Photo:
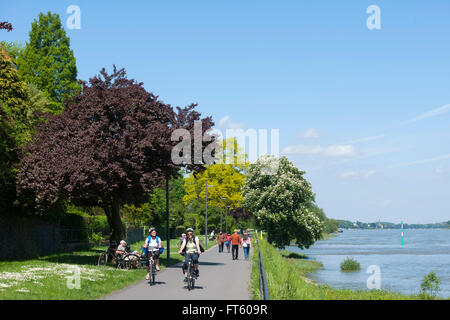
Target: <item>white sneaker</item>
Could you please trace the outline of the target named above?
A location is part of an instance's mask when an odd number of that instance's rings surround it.
[[[149,280],[150,279],[150,275],[151,274],[147,273],[146,278],[146,280]]]

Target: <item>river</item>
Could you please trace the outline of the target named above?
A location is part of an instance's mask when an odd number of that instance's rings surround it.
[[[429,272],[434,271],[441,281],[439,297],[450,298],[450,229],[404,229],[404,242],[401,246],[401,229],[379,229],[377,230],[347,230],[327,240],[319,241],[309,248],[302,250],[296,247],[287,247],[288,250],[305,254],[310,258],[321,262],[324,267],[307,276],[320,284],[327,284],[336,288],[341,288],[367,290],[367,279],[374,276],[373,271],[366,273],[369,266],[375,265],[380,272],[380,280],[381,289],[408,294],[419,294],[421,281]],[[356,272],[340,272],[340,263],[347,257],[355,258],[361,265],[361,270]]]

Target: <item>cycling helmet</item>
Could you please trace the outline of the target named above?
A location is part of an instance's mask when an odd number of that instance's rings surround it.
[[[156,228],[152,227],[149,228],[149,233],[150,233],[155,230],[156,232]]]
[[[194,232],[195,231],[191,228],[187,228],[186,231],[186,233],[190,232]]]

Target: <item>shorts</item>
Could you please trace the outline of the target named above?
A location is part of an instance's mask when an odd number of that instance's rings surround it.
[[[230,242],[228,240],[227,242],[226,240],[225,245],[229,247],[230,246]]]
[[[194,264],[198,264],[199,255],[198,253],[194,253],[192,259],[193,257],[193,262]],[[186,268],[187,270],[187,265],[189,261],[189,256],[187,253],[185,256],[185,260],[183,266],[184,271]]]

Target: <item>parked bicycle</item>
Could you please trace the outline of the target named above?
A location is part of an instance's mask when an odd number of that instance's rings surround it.
[[[105,252],[102,252],[99,257],[98,262],[98,266],[102,266],[103,267],[107,265],[108,261],[110,261],[114,263],[115,264],[117,263],[116,248],[116,243],[112,242]]]
[[[117,269],[138,269],[142,267],[141,261],[141,257],[133,252],[129,252],[131,248],[127,247],[127,252],[123,253],[116,253],[117,249],[116,250],[116,245],[113,241],[109,246],[106,251],[100,254],[97,265],[103,267],[104,267],[110,262],[115,265]]]

